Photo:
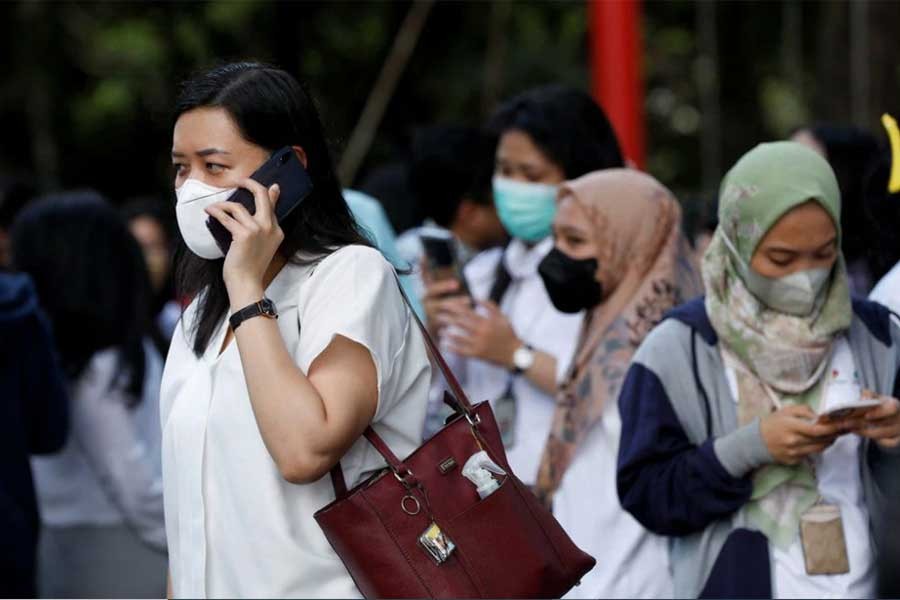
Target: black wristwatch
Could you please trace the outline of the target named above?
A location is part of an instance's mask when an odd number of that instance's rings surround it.
[[[240,324],[249,319],[258,316],[263,316],[267,318],[276,318],[277,320],[278,315],[275,304],[272,300],[265,298],[237,311],[230,316],[229,321],[231,327],[234,332]]]

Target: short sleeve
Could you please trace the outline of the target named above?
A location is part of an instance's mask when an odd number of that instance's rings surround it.
[[[360,246],[348,246],[331,254],[315,267],[308,281],[301,286],[298,316],[300,323],[300,339],[295,358],[302,371],[308,372],[310,365],[329,345],[336,335],[340,335],[365,347],[370,353],[376,368],[378,385],[378,403],[374,421],[380,420],[399,398],[392,397],[392,375],[404,349],[409,323],[409,313],[400,293],[394,269],[376,249]]]

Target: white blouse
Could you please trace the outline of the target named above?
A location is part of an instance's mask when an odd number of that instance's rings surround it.
[[[255,419],[235,342],[217,356],[227,329],[224,319],[201,358],[191,351],[189,331],[197,309],[192,303],[175,333],[164,373],[161,397],[165,507],[171,573],[176,597],[359,597],[359,591],[312,517],[315,511],[335,499],[329,476],[311,484],[297,485],[285,481],[265,447]],[[313,266],[286,265],[265,292],[276,304],[280,315],[278,325],[287,348],[303,373],[338,334],[369,349],[377,370],[378,404],[372,423],[397,456],[405,457],[420,444],[430,378],[430,367],[424,343],[401,299],[393,269],[377,250],[348,245]],[[361,437],[340,461],[349,487],[385,464],[382,457]]]
[[[69,383],[70,435],[64,448],[58,454],[32,457],[32,466],[43,525],[54,527],[128,525],[147,545],[164,552],[166,545],[163,511],[163,495],[160,460],[159,389],[163,361],[150,341],[144,341],[145,368],[142,398],[138,405],[130,409],[125,374],[118,350],[108,349],[95,353],[78,379]]]
[[[621,432],[621,421],[614,393],[604,405],[602,420],[594,425],[579,448],[553,499],[553,514],[579,548],[597,558],[597,565],[564,598],[672,598],[674,593],[668,558],[668,539],[648,531],[621,507],[616,489],[617,458]]]

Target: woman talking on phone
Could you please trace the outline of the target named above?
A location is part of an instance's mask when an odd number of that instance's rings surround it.
[[[835,175],[823,157],[795,142],[762,144],[742,157],[725,177],[720,191],[719,226],[701,265],[706,297],[682,305],[649,334],[635,355],[619,396],[622,426],[617,485],[622,506],[651,531],[672,537],[669,550],[675,597],[874,598],[877,533],[883,529],[884,509],[898,501],[887,485],[900,468],[900,403],[897,398],[900,358],[900,330],[884,306],[851,299],[841,245],[840,193]]]
[[[414,450],[421,437],[430,372],[424,344],[401,297],[392,266],[359,234],[339,188],[314,103],[293,77],[281,70],[253,62],[219,66],[184,83],[178,102],[172,143],[178,222],[188,250],[182,249],[177,268],[181,292],[194,298],[175,333],[165,369],[161,395],[165,504],[172,592],[178,597],[355,597],[360,593],[313,519],[313,513],[334,498],[328,472],[340,461],[348,487],[384,464],[380,457],[360,436],[371,423],[399,456]],[[291,148],[310,177],[313,191],[279,223],[274,212],[299,200],[281,196],[277,183],[267,188],[248,177],[285,146]],[[233,240],[225,252],[205,225],[209,216],[222,225]],[[255,213],[228,199],[238,187],[253,193]]]

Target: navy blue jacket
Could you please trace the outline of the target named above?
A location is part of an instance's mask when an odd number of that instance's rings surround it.
[[[29,460],[30,455],[56,452],[64,446],[67,429],[67,397],[65,383],[56,355],[48,323],[40,311],[32,284],[26,276],[0,274],[0,597],[35,597],[35,554],[39,525],[39,519]]]
[[[696,533],[721,520],[729,518],[749,501],[752,491],[752,473],[742,477],[733,477],[716,456],[712,435],[701,444],[692,443],[672,404],[671,392],[654,372],[636,360],[630,367],[620,393],[619,407],[623,425],[618,462],[617,487],[622,506],[648,529],[662,535],[678,537]],[[707,581],[699,587],[702,597],[771,597],[768,541],[760,532],[738,529],[733,531],[719,553]],[[682,359],[690,366],[683,373],[692,397],[676,399],[701,404],[698,421],[707,420],[703,431],[712,432],[711,419],[716,413],[715,390],[704,389],[698,367],[696,349],[702,345],[717,348],[718,339],[706,312],[703,297],[674,309],[666,318],[677,320],[690,328],[691,339],[684,346],[665,349],[671,358],[686,348],[689,358]],[[892,345],[890,313],[884,307],[870,302],[855,300],[853,304],[854,315],[872,337],[888,347]],[[869,444],[866,460],[878,485],[887,491],[890,474],[900,472],[900,454],[882,452],[876,444]],[[898,376],[893,392],[896,397],[900,381]],[[891,394],[891,389],[875,391]],[[889,491],[892,502],[897,496]]]

